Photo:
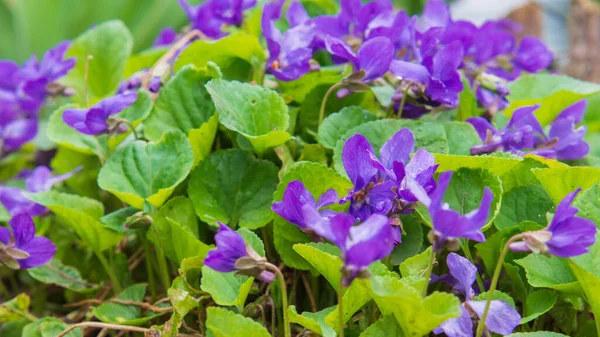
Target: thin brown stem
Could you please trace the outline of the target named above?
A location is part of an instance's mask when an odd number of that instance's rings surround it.
[[[100,305],[108,302],[120,304],[125,305],[138,306],[143,308],[157,313],[168,312],[172,311],[174,309],[171,307],[159,307],[155,305],[149,303],[124,300],[116,299],[110,299],[106,301],[95,299],[89,299],[77,302],[66,304],[65,303],[64,308],[81,306],[89,304],[93,304]]]
[[[311,310],[312,312],[316,312],[317,311],[317,307],[312,291],[309,281],[305,273],[302,273],[301,276],[302,281],[308,297],[311,306]]]
[[[97,322],[84,322],[82,323],[74,324],[60,333],[55,337],[63,337],[70,332],[78,328],[82,328],[83,329],[91,327],[96,328],[115,330],[127,331],[138,332],[142,332],[144,333],[151,332],[151,329],[143,328],[134,326],[130,326],[114,324],[105,323]]]
[[[142,80],[142,88],[147,89],[153,74],[154,70],[161,65],[166,63],[176,54],[178,50],[185,46],[186,43],[195,38],[208,39],[203,33],[198,30],[192,30],[182,37],[174,44],[171,47],[146,73]]]

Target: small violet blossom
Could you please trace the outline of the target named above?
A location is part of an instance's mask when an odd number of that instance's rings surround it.
[[[349,286],[356,277],[363,278],[368,278],[370,274],[367,268],[370,264],[386,257],[391,253],[395,246],[393,238],[393,230],[390,219],[383,215],[373,214],[360,224],[356,226],[354,218],[346,213],[338,213],[330,219],[325,219],[313,208],[305,204],[302,208],[305,217],[315,232],[333,243],[341,249],[341,257],[344,262],[342,269],[342,282],[343,286]]]
[[[485,237],[482,231],[482,227],[486,224],[493,199],[493,194],[489,188],[485,187],[483,193],[482,200],[478,208],[468,213],[463,215],[456,211],[450,209],[449,205],[442,200],[452,176],[453,171],[448,171],[440,174],[438,180],[438,184],[434,192],[429,197],[422,186],[414,182],[409,182],[409,187],[414,196],[427,207],[432,220],[433,228],[430,234],[432,238],[434,252],[440,252],[446,243],[453,244],[459,238],[470,239],[479,242],[485,242]]]
[[[131,91],[116,95],[105,99],[99,102],[87,109],[74,108],[65,110],[63,116],[64,122],[71,127],[84,134],[91,135],[96,135],[106,133],[110,131],[109,120],[111,116],[120,112],[134,103],[137,99],[137,92]]]
[[[582,121],[586,106],[586,101],[582,100],[571,105],[561,112],[551,124],[548,135],[546,135],[541,125],[533,113],[540,105],[524,107],[515,110],[511,119],[505,128],[498,130],[485,119],[481,117],[473,117],[466,120],[472,124],[482,140],[484,144],[475,146],[471,150],[472,154],[482,154],[500,151],[505,151],[521,155],[529,153],[560,160],[573,160],[585,157],[589,151],[589,146],[583,139],[586,132],[585,126],[575,127]]]
[[[557,207],[550,224],[545,229],[519,234],[523,241],[513,242],[509,246],[512,251],[523,252],[545,253],[566,258],[581,255],[589,252],[588,247],[594,244],[596,240],[596,225],[590,220],[575,216],[578,211],[572,204],[575,198],[582,189],[578,189],[564,197]]]
[[[269,283],[273,281],[275,277],[273,273],[266,270],[264,265],[267,261],[264,257],[260,256],[251,246],[245,243],[241,235],[222,223],[218,223],[220,228],[215,236],[216,248],[210,251],[204,261],[204,264],[215,271],[226,273],[236,271],[242,274],[255,277],[260,280]]]
[[[28,269],[43,265],[49,262],[53,257],[56,252],[56,247],[50,240],[45,237],[35,235],[36,233],[34,222],[30,216],[26,214],[19,214],[14,216],[9,221],[10,228],[0,227],[0,242],[4,245],[0,245],[0,261],[10,268],[15,269]]]
[[[435,334],[445,333],[449,337],[473,337],[473,320],[478,321],[483,314],[486,304],[486,300],[474,300],[474,292],[472,288],[476,278],[477,269],[469,260],[454,253],[450,253],[447,258],[447,263],[450,273],[456,281],[455,289],[459,290],[466,298],[461,307],[461,316],[447,320],[434,330]],[[516,327],[520,325],[521,317],[517,311],[506,302],[499,300],[492,300],[489,309],[485,324],[491,332],[502,335],[510,335]]]
[[[155,40],[152,45],[154,47],[161,47],[168,46],[175,42],[177,37],[177,31],[171,27],[166,27],[159,32],[159,34]]]
[[[295,1],[290,4],[286,17],[291,27],[283,35],[275,26],[275,22],[279,19],[284,1],[274,1],[266,4],[262,14],[262,20],[261,24],[264,35],[266,39],[269,52],[269,59],[267,64],[268,70],[271,73],[278,79],[284,81],[289,81],[297,79],[308,72],[311,68],[310,59],[311,61],[313,51],[311,45],[315,36],[315,27],[305,10],[299,2]]]
[[[72,171],[62,175],[54,176],[48,167],[40,166],[30,172],[21,172],[19,176],[24,180],[25,186],[25,190],[16,187],[0,186],[0,202],[7,211],[13,216],[20,214],[27,214],[32,217],[49,213],[49,210],[43,206],[33,202],[26,197],[24,193],[34,193],[50,191],[53,186],[58,183],[68,179],[81,169],[81,166]]]
[[[288,184],[281,201],[273,203],[272,210],[289,222],[299,227],[305,233],[315,240],[319,238],[311,226],[312,224],[307,222],[304,215],[303,207],[308,207],[312,209],[326,220],[331,219],[336,213],[328,209],[320,210],[324,207],[334,204],[338,202],[337,192],[333,189],[326,191],[316,203],[312,195],[305,187],[301,181],[295,180]]]
[[[256,0],[208,0],[192,7],[186,0],[178,0],[190,20],[192,28],[197,29],[209,38],[217,39],[227,35],[222,30],[223,25],[229,25],[238,26],[242,23],[244,11],[256,5]]]

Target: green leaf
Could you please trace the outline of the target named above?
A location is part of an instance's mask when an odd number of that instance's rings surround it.
[[[595,317],[600,316],[600,233],[597,232],[596,237],[596,242],[590,248],[588,253],[571,258],[568,260],[568,264],[574,275],[583,289],[584,297],[591,307]]]
[[[510,305],[511,307],[516,308],[516,306],[513,298],[509,295],[501,291],[497,290],[493,293],[492,299],[495,300],[499,300],[504,302]],[[483,292],[474,298],[474,300],[483,301],[487,301],[489,294],[488,292]]]
[[[22,336],[33,337],[54,337],[56,336],[69,327],[70,326],[59,319],[54,317],[45,317],[31,323],[24,327]],[[81,328],[77,328],[63,336],[66,337],[83,337],[83,332]]]
[[[100,218],[100,220],[105,226],[110,228],[116,232],[129,234],[135,232],[135,230],[125,228],[126,219],[140,211],[133,207],[127,207],[125,208],[121,208],[115,211]]]
[[[325,318],[330,314],[335,312],[336,307],[329,307],[322,310],[314,313],[305,311],[301,315],[297,313],[295,306],[292,305],[288,307],[288,312],[289,318],[291,323],[295,323],[300,325],[307,329],[312,331],[324,337],[335,337],[336,333],[334,329],[326,323]]]
[[[480,109],[478,109],[477,104],[477,99],[474,92],[471,88],[471,85],[466,77],[460,77],[463,85],[463,90],[459,94],[459,104],[457,108],[457,119],[460,121],[464,121],[471,117],[480,116]]]
[[[93,309],[93,315],[103,322],[127,325],[141,326],[156,317],[162,315],[150,311],[144,316],[142,316],[142,311],[140,306],[131,305],[127,305],[111,302],[106,302]],[[144,302],[144,295],[148,284],[142,283],[130,286],[121,292],[115,299],[125,301]]]
[[[180,264],[183,259],[198,256],[206,257],[207,253],[213,247],[204,243],[198,239],[198,222],[194,212],[193,204],[190,200],[183,197],[177,197],[170,200],[160,208],[158,212],[152,215],[154,221],[149,232],[149,239],[163,249],[167,257]]]
[[[543,227],[535,223],[529,221],[523,223],[516,227],[507,228],[500,231],[487,238],[486,242],[479,243],[475,245],[480,255],[484,262],[488,275],[492,275],[498,261],[501,251],[508,240],[512,236],[522,232],[538,230]],[[522,253],[515,253],[509,250],[504,260],[505,264],[511,262],[516,258],[526,256]]]
[[[546,168],[549,166],[539,159],[543,158],[530,155],[522,159],[517,165],[513,166],[511,170],[499,175],[502,179],[504,191],[507,192],[519,187],[529,187],[533,185],[542,187],[539,181],[532,172],[532,169],[542,168]]]
[[[549,288],[581,296],[582,292],[582,288],[578,282],[576,277],[569,267],[567,260],[552,256],[546,256],[538,254],[530,254],[526,258],[514,261],[525,269],[528,282],[532,286],[538,288]]]
[[[99,220],[103,216],[104,208],[101,203],[93,199],[52,191],[54,192],[44,192],[33,194],[26,194],[27,198],[50,209],[62,221],[77,233],[80,238],[91,248],[96,252],[101,252],[107,249],[112,248],[123,238],[123,234],[114,231],[104,226]]]
[[[323,165],[309,162],[297,162],[284,174],[273,196],[273,201],[280,201],[287,186],[291,181],[298,180],[302,181],[306,188],[316,199],[326,191],[332,187],[341,196],[346,195],[351,187],[351,183],[345,178],[341,176],[333,170]],[[277,251],[287,266],[297,269],[306,270],[311,268],[310,264],[295,251],[292,248],[295,243],[307,243],[312,241],[308,236],[300,231],[298,227],[288,222],[278,215],[275,215],[274,222],[274,244]],[[343,209],[341,206],[337,206],[339,211]]]
[[[97,176],[101,165],[99,159],[95,156],[81,153],[62,146],[59,146],[57,151],[50,164],[52,171],[56,174],[64,174],[72,171],[81,166],[81,171],[72,177],[66,180],[65,184],[77,194],[98,199],[100,190],[97,185]]]
[[[238,226],[253,229],[262,227],[272,220],[272,213],[270,209],[273,194],[278,183],[277,168],[271,161],[256,159],[252,153],[236,149],[216,151],[206,158],[192,173],[188,188],[188,193],[194,205],[197,215],[204,221],[216,227],[218,222],[228,224],[234,228]]]
[[[470,149],[474,146],[482,143],[477,133],[472,125],[465,122],[454,121],[450,122],[445,122],[440,124],[444,127],[448,142],[449,154],[454,155],[471,155]]]
[[[236,275],[237,272],[223,273],[215,271],[207,266],[203,266],[202,270],[201,289],[209,293],[214,301],[218,304],[224,306],[236,306],[241,311],[243,308],[252,286],[254,279],[255,278],[241,275]],[[265,256],[265,251],[263,243],[258,236],[249,230],[241,227],[237,232],[243,237],[245,243],[249,244],[260,256]]]
[[[115,195],[124,202],[141,210],[146,200],[156,207],[160,207],[170,195],[176,186],[185,179],[193,165],[193,151],[185,135],[180,132],[174,131],[164,133],[161,139],[155,143],[147,143],[143,141],[135,141],[113,153],[102,168],[98,177],[99,186]]]
[[[600,225],[600,212],[597,211],[600,209],[600,183],[597,183],[579,195],[573,204],[579,211],[577,216],[585,218],[590,220],[594,222],[598,228]]]
[[[541,104],[541,106],[535,111],[535,115],[543,126],[547,125],[562,111],[570,105],[584,98],[600,92],[600,85],[594,83],[581,81],[564,75],[540,74],[527,74],[520,77],[509,85],[510,94],[507,98],[510,103],[509,107],[505,109],[504,114],[509,117],[513,114],[514,110],[520,107]]]
[[[137,90],[137,99],[134,103],[114,116],[130,122],[133,127],[136,128],[148,117],[153,107],[153,100],[148,91],[141,89]],[[123,123],[122,126],[126,127],[126,132],[118,134],[109,138],[108,143],[110,149],[113,150],[121,143],[132,133],[131,126]]]
[[[18,295],[14,298],[4,303],[0,304],[0,323],[4,323],[18,321],[28,317],[29,313],[28,312],[30,304],[30,297],[26,294],[23,293]]]
[[[257,37],[245,34],[235,33],[220,39],[211,41],[199,39],[190,44],[178,57],[174,67],[175,71],[179,71],[183,67],[188,64],[192,64],[198,67],[205,67],[209,61],[217,64],[219,68],[223,70],[224,77],[228,79],[244,81],[249,81],[252,79],[259,79],[262,75],[266,58],[265,52],[260,43]]]
[[[109,96],[114,93],[117,89],[133,46],[133,39],[127,27],[121,21],[116,20],[103,23],[87,31],[74,40],[65,57],[74,57],[78,60],[76,65],[63,80],[67,85],[75,88],[78,94],[77,99],[82,103],[88,89],[92,97],[101,98]],[[89,55],[93,57],[89,62],[87,69],[87,85],[85,80],[86,76],[86,64]]]
[[[351,106],[344,108],[338,112],[332,114],[325,118],[318,130],[318,139],[320,144],[329,149],[334,149],[338,140],[340,140],[347,131],[366,122],[373,121],[376,119],[375,115],[357,106]]]
[[[502,176],[511,170],[523,160],[518,157],[500,157],[492,155],[472,156],[453,155],[443,154],[436,154],[433,155],[436,159],[436,163],[439,164],[438,172],[450,171],[455,171],[460,168],[485,169],[498,176]]]
[[[495,226],[500,230],[507,228],[514,227],[525,221],[532,221],[545,226],[547,223],[546,213],[550,212],[554,207],[554,204],[544,189],[538,185],[525,186],[517,187],[507,192],[503,195],[501,208],[498,215],[495,220]]]
[[[194,152],[194,164],[205,158],[210,152],[217,128],[218,119],[215,115],[215,107],[205,85],[212,77],[208,70],[195,68],[194,66],[186,66],[181,69],[160,91],[151,114],[143,125],[147,138],[153,141],[159,140],[164,132],[178,130],[187,135]]]
[[[260,86],[234,81],[216,79],[209,82],[206,87],[212,98],[219,114],[219,119],[222,124],[229,129],[238,132],[248,139],[257,153],[263,153],[267,148],[278,146],[289,140],[291,136],[286,131],[289,125],[289,116],[288,109],[283,100],[276,92]]]
[[[342,265],[342,261],[339,257],[340,252],[338,248],[326,243],[308,243],[304,244],[294,244],[293,249],[306,260],[325,278],[336,291],[338,291],[341,281],[341,274],[340,270]]]
[[[396,246],[394,250],[390,256],[392,265],[398,265],[407,259],[419,253],[422,249],[425,235],[421,218],[413,212],[412,214],[403,215],[401,216],[402,228],[406,235],[402,234],[402,243]]]
[[[591,187],[600,180],[600,169],[589,167],[558,167],[554,168],[534,169],[532,172],[544,187],[556,205],[568,194],[579,188],[585,190]]]
[[[400,326],[405,336],[409,337],[419,337],[427,334],[446,320],[460,316],[460,302],[458,298],[448,293],[443,293],[435,292],[424,299],[418,290],[404,283],[398,279],[391,277],[373,276],[370,281],[371,294],[379,307],[383,315],[393,314]]]
[[[479,208],[485,187],[488,187],[492,192],[494,198],[492,202],[489,216],[486,224],[484,230],[488,228],[499,213],[502,200],[502,194],[503,192],[501,180],[497,176],[485,169],[479,169],[461,168],[454,172],[454,173],[444,196],[444,201],[448,203],[451,209],[458,211],[461,214],[466,214],[474,210]],[[421,214],[428,225],[432,227],[430,217],[425,207],[421,204],[416,210]]]
[[[415,281],[412,286],[421,291],[428,285],[428,280],[423,277],[432,260],[433,256],[431,247],[428,247],[425,251],[417,255],[410,257],[400,264],[400,271],[403,278],[414,278]]]
[[[521,325],[522,324],[529,322],[533,320],[547,312],[557,303],[558,295],[554,291],[542,289],[543,290],[532,291],[527,297],[526,303],[524,311],[525,314],[521,321]]]
[[[172,305],[175,312],[182,317],[195,308],[199,305],[198,301],[193,298],[188,292],[182,289],[174,288],[173,287],[168,289],[168,297]]]
[[[207,316],[206,325],[209,330],[213,333],[214,337],[246,337],[250,336],[255,337],[271,337],[271,336],[265,327],[251,319],[222,308],[212,307],[207,308]]]
[[[302,103],[313,89],[318,86],[324,84],[329,85],[329,86],[339,82],[347,73],[346,68],[337,66],[325,67],[321,68],[317,71],[312,71],[295,80],[289,81],[278,81],[279,87],[281,91],[285,96],[289,96],[295,102]]]
[[[388,315],[381,318],[370,326],[365,330],[361,333],[359,337],[383,337],[381,336],[390,337],[402,337],[403,335],[401,330],[393,315]]]
[[[298,161],[307,161],[319,163],[324,165],[328,165],[328,156],[325,147],[318,144],[306,144],[302,150],[300,157],[299,156]]]
[[[379,151],[382,145],[390,139],[395,133],[404,128],[408,128],[413,132],[415,139],[415,149],[424,148],[430,152],[435,153],[448,153],[448,141],[444,129],[441,125],[434,123],[416,121],[412,120],[383,119],[364,123],[347,131],[336,144],[333,157],[335,169],[341,173],[346,174],[343,166],[341,157],[344,144],[344,140],[356,134],[362,134],[367,138],[373,147],[377,155],[379,155]]]
[[[522,269],[513,264],[509,263],[503,263],[504,270],[511,285],[512,289],[513,297],[520,299],[524,303],[526,303],[526,299],[530,288],[528,285],[526,286],[520,271]]]
[[[27,270],[30,276],[39,281],[46,284],[54,284],[76,292],[88,292],[96,289],[100,286],[88,282],[82,278],[80,272],[74,267],[64,265],[61,261],[55,258],[50,262],[45,265],[30,269]]]

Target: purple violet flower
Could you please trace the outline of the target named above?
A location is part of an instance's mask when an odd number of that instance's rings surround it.
[[[418,98],[423,97],[424,101],[429,105],[437,106],[441,104],[453,108],[458,104],[458,94],[462,91],[463,87],[458,69],[462,62],[463,54],[463,48],[460,42],[456,41],[444,47],[436,53],[433,57],[425,58],[421,64],[398,60],[393,61],[390,68],[391,73],[406,82],[413,95]]]
[[[474,294],[472,287],[476,278],[477,269],[469,260],[454,253],[450,253],[447,258],[447,264],[451,274],[457,282],[455,289],[459,290],[466,298],[461,307],[461,316],[447,320],[434,330],[435,334],[445,333],[449,337],[473,337],[473,320],[479,320],[482,315],[486,304],[485,300],[481,301],[473,300]],[[485,325],[491,332],[503,335],[509,335],[520,323],[521,317],[517,311],[506,302],[498,300],[492,300],[486,320]]]
[[[222,30],[222,25],[233,25],[238,26],[242,23],[244,11],[255,6],[257,0],[209,0],[194,6],[189,5],[186,0],[179,0],[180,4],[189,18],[193,29],[197,29],[210,38],[217,39],[227,35]]]
[[[555,158],[559,160],[573,160],[585,157],[589,151],[589,146],[583,139],[586,132],[585,126],[577,127],[575,126],[582,121],[587,101],[583,100],[573,104],[560,113],[551,124],[548,136],[546,136],[541,125],[533,113],[540,105],[524,107],[515,110],[511,119],[505,128],[498,130],[482,117],[473,117],[466,120],[472,124],[482,140],[484,144],[475,146],[471,150],[471,154],[482,154],[503,151],[519,154],[531,153],[550,158]]]
[[[367,278],[369,274],[367,267],[372,263],[386,257],[391,253],[395,246],[393,238],[393,230],[390,219],[383,215],[377,214],[372,215],[359,225],[355,225],[355,221],[353,217],[345,213],[338,213],[330,219],[325,219],[313,208],[305,204],[302,209],[309,225],[315,232],[333,243],[341,249],[341,257],[344,262],[342,273],[344,286],[349,286],[356,277]]]
[[[291,2],[287,15],[287,19],[292,27],[283,34],[275,27],[275,21],[279,18],[283,2],[277,1],[266,4],[262,16],[262,24],[263,33],[267,41],[267,45],[269,50],[268,71],[281,81],[290,81],[299,78],[311,69],[310,60],[311,60],[313,51],[311,47],[315,34],[315,26],[309,18],[307,13],[299,2]]]
[[[71,127],[84,134],[91,135],[96,135],[109,132],[108,120],[110,116],[120,112],[134,103],[137,99],[137,93],[134,91],[130,91],[107,98],[86,109],[73,108],[64,110],[63,118],[64,122]]]
[[[232,272],[237,270],[242,274],[255,277],[265,282],[271,283],[276,276],[272,273],[266,270],[260,263],[267,262],[265,258],[260,256],[249,245],[245,243],[241,235],[231,229],[227,226],[219,222],[219,229],[215,236],[216,248],[208,252],[207,256],[204,261],[205,265],[216,271],[224,273]]]
[[[177,31],[171,27],[166,27],[159,32],[159,34],[155,40],[152,45],[154,47],[161,47],[168,46],[175,42],[177,38]]]
[[[450,11],[447,4],[442,0],[429,0],[424,7],[423,14],[417,22],[417,27],[418,31],[423,32],[427,31],[431,28],[444,28],[451,23]]]
[[[328,209],[320,210],[324,207],[334,204],[338,202],[337,192],[333,189],[328,190],[320,196],[317,203],[311,194],[300,180],[295,180],[288,184],[284,193],[282,201],[273,203],[272,210],[289,222],[299,227],[301,230],[314,239],[319,239],[305,218],[303,208],[308,207],[316,212],[321,217],[327,220],[331,219],[336,213]]]
[[[14,216],[9,222],[10,228],[0,227],[0,241],[4,246],[0,245],[0,261],[12,269],[28,269],[43,265],[50,261],[56,253],[56,247],[48,238],[40,236],[36,236],[35,223],[28,214],[19,214]]]
[[[440,174],[438,178],[438,183],[434,192],[429,197],[422,186],[413,181],[409,183],[409,187],[414,196],[427,207],[432,220],[433,228],[431,234],[434,252],[440,252],[443,248],[445,243],[452,243],[459,238],[470,239],[479,242],[485,242],[485,237],[481,230],[487,221],[493,197],[491,190],[487,187],[484,188],[481,204],[478,208],[468,213],[463,215],[454,210],[450,209],[449,205],[442,200],[452,176],[453,171],[448,171]]]
[[[0,156],[5,153],[16,151],[26,143],[34,139],[37,133],[38,127],[38,123],[37,118],[33,117],[28,118],[24,118],[12,120],[0,121]]]
[[[545,229],[531,232],[526,232],[521,234],[523,241],[510,243],[510,248],[512,251],[523,252],[546,253],[564,258],[576,256],[589,252],[588,247],[595,243],[597,230],[595,224],[590,220],[574,216],[579,210],[571,205],[581,189],[578,189],[564,197],[557,207],[551,222]]]
[[[78,172],[82,168],[79,167],[69,173],[53,176],[51,170],[44,166],[40,166],[30,172],[21,172],[20,176],[24,179],[26,190],[15,187],[0,186],[0,202],[13,217],[19,214],[27,214],[32,217],[49,213],[49,210],[43,206],[33,202],[24,195],[24,192],[30,193],[34,193],[50,191],[53,185],[68,179]]]

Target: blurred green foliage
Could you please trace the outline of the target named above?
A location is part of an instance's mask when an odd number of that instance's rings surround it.
[[[21,62],[27,59],[33,54],[42,55],[44,51],[55,45],[60,41],[74,38],[92,26],[111,19],[120,19],[124,21],[134,36],[134,52],[150,46],[160,30],[167,26],[179,28],[187,24],[187,19],[177,0],[0,0],[0,59],[11,59]],[[197,3],[201,0],[192,1],[190,3]]]

